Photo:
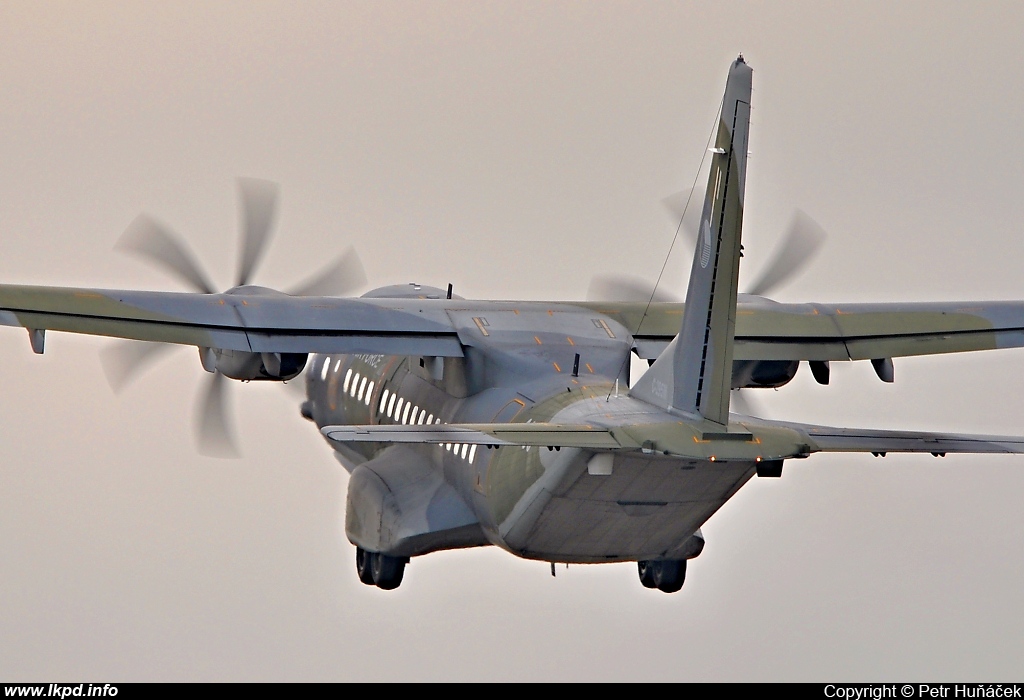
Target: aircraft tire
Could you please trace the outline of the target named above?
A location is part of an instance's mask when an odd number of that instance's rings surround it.
[[[641,584],[646,588],[652,589],[657,587],[654,577],[655,562],[647,560],[642,560],[637,562],[638,568],[638,573]]]
[[[372,566],[373,554],[359,547],[356,547],[356,572],[361,583],[368,585],[375,585],[372,570]]]
[[[655,563],[654,577],[657,588],[661,591],[667,593],[673,593],[679,591],[682,587],[685,579],[686,569],[686,559],[682,560],[662,560]]]
[[[394,557],[378,553],[372,553],[372,573],[374,583],[383,590],[393,590],[401,584],[403,578],[406,559],[398,557]]]

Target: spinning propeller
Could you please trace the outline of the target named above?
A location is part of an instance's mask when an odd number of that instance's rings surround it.
[[[194,291],[205,294],[216,294],[217,290],[184,240],[150,216],[142,214],[131,223],[115,247],[119,250],[142,257],[180,278]],[[234,286],[226,294],[249,286],[269,242],[276,220],[279,185],[260,179],[239,178],[241,229],[239,264]],[[216,351],[200,348],[204,367],[213,374],[203,394],[196,417],[196,434],[200,452],[211,456],[237,457],[239,453],[235,443],[226,395],[227,377],[217,366]],[[363,266],[353,248],[349,247],[322,271],[284,292],[293,296],[342,296],[366,285],[367,280]],[[104,350],[101,357],[108,380],[115,392],[119,392],[157,358],[175,346],[158,342],[122,341]]]
[[[827,237],[822,227],[801,210],[797,209],[771,257],[752,284],[742,293],[763,296],[794,278],[820,250]],[[636,276],[617,274],[600,274],[592,277],[586,296],[588,301],[649,302],[683,302],[677,294],[657,287],[650,280]],[[700,187],[690,191],[681,191],[663,199],[662,203],[673,217],[675,225],[696,245],[704,194]],[[731,403],[737,413],[754,416],[754,410],[748,398],[749,391],[734,389],[731,394]]]
[[[820,250],[827,237],[822,227],[798,208],[794,212],[790,223],[768,262],[762,269],[756,280],[741,293],[763,296],[793,279]],[[606,274],[593,276],[586,297],[588,301],[674,302],[683,300],[675,293],[658,288],[649,280],[635,276]],[[663,199],[662,203],[674,218],[674,222],[695,246],[697,240],[704,194],[703,190],[697,188],[690,192],[679,192]]]

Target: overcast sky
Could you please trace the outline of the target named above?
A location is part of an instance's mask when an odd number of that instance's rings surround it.
[[[830,234],[827,246],[807,272],[775,296],[784,301],[896,301],[1024,298],[1024,164],[1021,15],[1019,3],[533,3],[7,2],[0,3],[0,282],[182,290],[172,278],[110,250],[133,216],[147,210],[187,238],[216,281],[226,288],[237,264],[237,175],[270,178],[283,186],[278,232],[256,281],[284,288],[350,244],[359,250],[373,286],[417,280],[478,298],[580,299],[594,273],[618,271],[655,278],[674,230],[659,200],[693,183],[731,61],[741,51],[755,72],[745,231],[747,279],[766,259],[796,206],[818,220]],[[491,548],[432,554],[411,562],[401,589],[386,593],[358,583],[343,527],[346,475],[287,390],[263,384],[231,386],[245,458],[226,462],[196,455],[190,422],[204,375],[194,351],[180,350],[115,397],[97,359],[106,340],[50,334],[44,357],[32,355],[24,330],[0,328],[0,680],[751,680],[1018,679],[1024,640],[1024,457],[819,456],[787,465],[782,480],[753,480],[704,527],[707,546],[676,596],[642,589],[632,564],[571,567],[552,579],[547,567]],[[789,386],[753,397],[763,416],[867,427],[1024,433],[1024,350],[896,361],[896,384],[882,385],[867,363],[833,366],[831,387],[816,386],[805,369]],[[666,286],[682,291],[689,252],[683,245],[669,263]]]

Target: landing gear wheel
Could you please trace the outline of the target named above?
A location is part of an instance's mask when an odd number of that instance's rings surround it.
[[[654,573],[654,581],[657,588],[663,592],[670,593],[679,591],[682,587],[685,579],[686,569],[686,559],[682,560],[663,560],[655,562]]]
[[[371,566],[373,582],[380,588],[384,590],[392,590],[398,587],[402,581],[406,562],[405,558],[390,556],[378,553],[373,553]]]
[[[359,579],[363,584],[370,585],[374,585],[374,580],[372,570],[372,564],[373,554],[357,546],[356,551],[356,571]]]
[[[647,560],[637,561],[639,578],[642,585],[646,588],[657,588],[654,577],[655,562]]]

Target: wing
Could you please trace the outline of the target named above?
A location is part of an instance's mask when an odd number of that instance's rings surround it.
[[[1024,453],[1024,437],[963,434],[842,428],[793,423],[773,422],[772,424],[791,428],[806,436],[812,452],[860,452],[884,455],[889,452],[918,453],[929,453],[936,456],[943,456],[947,453],[987,454],[996,453]]]
[[[531,323],[547,318],[556,331],[576,316],[582,333],[599,316],[608,322],[607,337],[620,339],[632,333],[635,350],[644,358],[656,358],[678,331],[683,303],[632,303],[539,302],[317,297],[292,297],[281,293],[209,294],[0,285],[0,325],[258,352],[368,353],[398,355],[463,356],[463,345],[472,344],[478,331],[471,318],[488,312],[534,310]],[[850,304],[783,304],[743,295],[737,309],[735,360],[853,360],[1024,347],[1024,302]]]
[[[740,295],[737,310],[734,360],[786,360],[841,361],[974,351],[1024,346],[1024,303],[1019,301],[857,304],[785,304],[747,295]],[[681,303],[614,303],[585,303],[588,308],[613,319],[633,333],[636,351],[645,359],[655,359],[678,331],[683,308]]]
[[[51,330],[253,352],[279,352],[368,353],[401,355],[463,356],[457,332],[442,306],[414,300],[348,299],[328,297],[292,297],[281,293],[209,294],[85,289],[0,285],[0,325],[19,326],[32,330]]]
[[[450,443],[501,446],[575,447],[591,449],[618,449],[623,447],[611,430],[585,425],[566,425],[543,423],[520,423],[516,424],[469,424],[326,426],[320,431],[334,442],[378,442],[444,444]]]

